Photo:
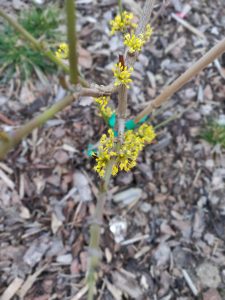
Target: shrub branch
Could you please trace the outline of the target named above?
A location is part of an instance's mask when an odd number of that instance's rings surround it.
[[[31,120],[27,123],[16,130],[10,133],[0,132],[0,159],[4,159],[7,153],[13,148],[24,138],[28,135],[36,128],[41,126],[63,109],[68,106],[75,100],[82,96],[87,96],[98,97],[104,95],[102,92],[96,89],[83,88],[76,93],[68,95],[56,103],[39,115]],[[109,95],[106,92],[105,95]]]
[[[166,102],[168,98],[172,97],[175,93],[189,81],[197,74],[211,63],[224,52],[225,52],[225,39],[223,39],[196,62],[170,85],[166,87],[162,93],[157,97],[141,112],[136,116],[135,121],[137,123],[144,117],[148,115],[156,108],[160,106],[165,102]]]

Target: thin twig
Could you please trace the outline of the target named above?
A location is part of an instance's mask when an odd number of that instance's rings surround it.
[[[41,126],[54,116],[56,114],[61,111],[66,107],[70,105],[74,100],[82,96],[87,96],[98,97],[104,95],[102,92],[94,89],[82,88],[76,93],[68,95],[56,103],[39,115],[18,129],[11,133],[0,132],[0,159],[3,159],[9,151],[13,148],[24,138],[28,135],[36,128]]]
[[[128,91],[126,86],[125,85],[121,85],[119,89],[118,98],[118,111],[117,109],[118,117],[118,135],[120,143],[121,145],[123,142],[123,138],[125,127],[126,116],[127,106],[127,101]]]
[[[192,292],[195,297],[198,296],[198,291],[192,280],[189,275],[185,269],[182,269],[182,271],[184,278],[187,283],[188,287],[190,288]]]
[[[118,0],[119,13],[120,13],[121,18],[122,20],[122,15],[123,9],[122,4],[122,0]]]
[[[162,104],[167,101],[167,99],[171,97],[182,87],[204,68],[211,63],[224,52],[225,52],[225,39],[221,41],[210,50],[187,70],[172,83],[172,84],[165,88],[165,90],[157,97],[140,113],[139,113],[135,119],[136,124],[137,123],[144,117],[149,115],[154,109],[158,107]]]
[[[136,35],[138,35],[144,32],[147,24],[150,22],[151,15],[154,7],[155,1],[156,0],[146,0],[145,4],[144,5],[141,17],[138,23],[138,26],[136,30]]]
[[[198,36],[202,39],[206,41],[206,36],[204,34],[189,23],[188,22],[177,15],[173,13],[171,15],[173,19],[174,19],[178,22],[183,26],[193,33]]]
[[[155,0],[146,0],[144,5],[140,19],[138,23],[138,26],[135,33],[137,36],[142,33],[144,33],[146,26],[150,21],[151,16],[154,6]],[[138,54],[138,52],[131,54],[128,52],[127,51],[126,60],[126,66],[131,67],[133,66],[137,58]]]

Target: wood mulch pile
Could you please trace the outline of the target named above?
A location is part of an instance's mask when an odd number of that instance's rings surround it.
[[[131,173],[122,173],[112,180],[105,210],[101,241],[103,257],[99,275],[97,299],[189,300],[193,299],[212,300],[225,300],[225,151],[218,146],[210,145],[201,139],[200,134],[208,118],[225,118],[225,62],[223,56],[209,66],[174,96],[169,102],[152,116],[154,126],[175,116],[175,120],[157,129],[157,143],[147,147],[139,158],[137,167]],[[99,179],[93,170],[94,162],[86,153],[89,144],[96,144],[106,128],[99,116],[92,98],[86,97],[64,110],[42,128],[37,129],[0,163],[0,294],[3,300],[16,299],[37,300],[64,299],[76,300],[84,299],[87,291],[85,284],[85,273],[87,268],[90,215],[94,212]],[[154,32],[151,42],[147,44],[135,66],[134,83],[129,92],[129,115],[134,116],[168,84],[225,35],[225,0],[193,0],[189,1],[171,0],[154,24]],[[117,36],[110,37],[108,23],[117,10],[117,0],[94,1],[77,0],[80,62],[82,72],[89,81],[105,84],[110,83],[112,66],[117,61],[122,45]],[[58,85],[56,77],[48,77],[46,83],[34,79],[22,84],[16,77],[6,86],[0,86],[0,126],[5,130],[19,126],[49,105],[62,98],[65,93]],[[143,1],[125,0],[125,7],[137,15]],[[29,1],[1,1],[14,13]],[[187,25],[181,24],[177,16],[186,21]],[[154,11],[161,9],[158,3]]]

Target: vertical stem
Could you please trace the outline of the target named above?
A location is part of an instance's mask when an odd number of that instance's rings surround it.
[[[107,165],[104,178],[100,186],[99,192],[97,200],[97,204],[95,209],[95,213],[93,218],[93,222],[90,229],[90,233],[89,256],[89,261],[87,277],[88,289],[88,300],[94,300],[94,291],[96,283],[96,268],[98,267],[101,257],[101,252],[99,248],[100,240],[101,227],[103,215],[104,206],[107,193],[108,189],[108,186],[110,179],[114,162],[112,159]]]
[[[123,142],[123,137],[124,133],[126,116],[127,104],[127,88],[125,85],[121,85],[119,88],[118,99],[118,134],[119,140],[122,145]]]
[[[77,48],[77,42],[76,29],[75,31],[76,25],[76,7],[75,0],[66,0],[66,5],[67,25],[67,36],[69,48],[69,55],[70,73],[70,77],[71,83],[76,84],[78,83],[78,69]]]
[[[122,20],[122,15],[123,9],[122,4],[122,0],[118,0],[119,12]]]

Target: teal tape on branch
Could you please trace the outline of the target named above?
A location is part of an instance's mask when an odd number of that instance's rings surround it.
[[[118,137],[118,131],[113,130],[115,138],[116,137]]]
[[[129,119],[131,120],[126,121],[125,126],[125,130],[133,130],[138,127],[145,122],[148,118],[148,116],[143,117],[138,123],[136,123],[134,121],[134,119]],[[108,121],[108,124],[110,128],[114,128],[116,124],[116,115],[114,112],[110,117]]]
[[[148,118],[148,116],[143,117],[138,123],[136,123],[134,121],[134,119],[133,119],[126,121],[125,126],[125,130],[133,130],[138,127],[145,122]]]
[[[135,129],[135,128],[137,125],[134,121],[133,119],[126,121],[125,126],[125,130],[131,130]]]
[[[150,117],[148,116],[144,116],[138,123],[138,124],[142,124],[146,121],[148,121],[146,120]]]
[[[94,146],[93,144],[88,144],[88,149],[85,151],[88,156],[90,157],[94,155],[95,154],[97,154],[97,150]]]
[[[134,119],[129,119],[131,120],[126,121],[125,126],[125,131],[129,130],[133,130],[138,127],[145,122],[148,118],[148,116],[145,116],[137,123],[134,122]],[[113,113],[108,120],[108,123],[109,127],[113,129],[114,135],[116,137],[118,137],[118,131],[117,131],[114,129],[116,124],[116,115],[117,114]],[[85,151],[88,156],[90,157],[94,155],[95,153],[97,156],[98,151],[94,146],[93,144],[89,144],[88,147],[89,148]]]
[[[116,115],[114,112],[110,117],[108,121],[108,124],[110,128],[114,128],[116,123]]]

